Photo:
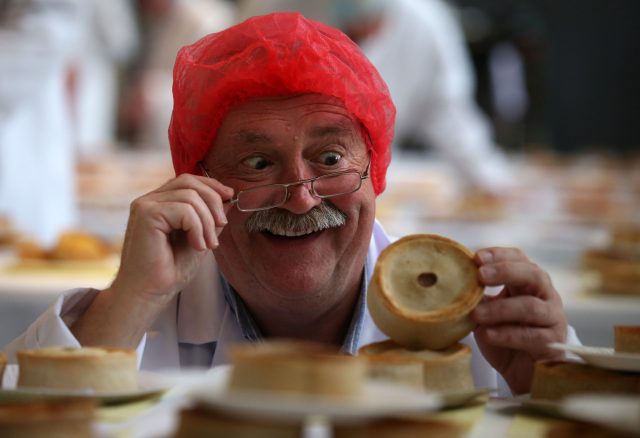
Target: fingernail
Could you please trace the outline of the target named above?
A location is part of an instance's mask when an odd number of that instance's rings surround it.
[[[493,254],[489,251],[479,251],[478,253],[477,251],[477,256],[483,264],[484,263],[488,263],[492,261],[493,261]]]
[[[481,266],[479,270],[482,278],[486,281],[490,281],[494,279],[496,275],[496,270],[494,267],[488,266]]]

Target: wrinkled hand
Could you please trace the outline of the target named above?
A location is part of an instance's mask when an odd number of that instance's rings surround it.
[[[514,393],[524,393],[530,390],[535,361],[543,359],[564,359],[564,353],[548,348],[550,342],[565,342],[568,328],[560,296],[555,289],[548,274],[526,257],[520,250],[511,248],[488,248],[476,252],[475,261],[479,266],[481,282],[487,286],[505,286],[497,296],[486,296],[470,315],[477,324],[474,334],[482,353],[489,362],[505,379]]]
[[[130,214],[119,271],[111,289],[119,293],[138,294],[146,299],[166,301],[176,294],[192,279],[207,249],[215,249],[218,245],[218,236],[227,222],[226,215],[230,205],[222,203],[233,196],[233,190],[214,179],[184,174],[169,181],[159,188],[135,200],[131,205]]]

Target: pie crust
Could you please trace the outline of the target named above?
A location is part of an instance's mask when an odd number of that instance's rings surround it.
[[[451,422],[424,418],[385,418],[376,420],[369,422],[359,423],[335,424],[332,437],[337,438],[399,438],[420,437],[443,438],[453,438],[465,436],[465,432],[463,428]]]
[[[463,344],[457,343],[444,350],[407,350],[391,340],[370,344],[361,348],[358,352],[369,361],[370,374],[373,378],[391,381],[438,391],[465,390],[474,388],[474,384],[471,369],[471,349]]]
[[[640,394],[640,373],[633,373],[607,370],[590,366],[583,363],[554,361],[540,361],[535,364],[534,376],[531,391],[531,397],[535,399],[543,399],[558,400],[572,394],[583,393],[607,393]]]
[[[229,385],[229,390],[262,391],[269,391],[337,397],[345,397],[354,396],[360,393],[366,377],[367,368],[366,361],[349,355],[338,354],[336,350],[326,345],[301,341],[271,340],[255,344],[242,344],[233,349],[231,355],[233,367]]]
[[[384,249],[378,258],[368,291],[368,306],[372,317],[380,329],[399,344],[409,349],[443,349],[452,345],[465,336],[475,327],[468,315],[482,298],[484,287],[479,283],[478,268],[473,260],[473,253],[459,243],[441,236],[426,234],[417,234],[404,237]]]
[[[179,426],[173,438],[198,438],[221,437],[232,437],[297,438],[303,436],[302,425],[294,423],[264,421],[256,418],[236,417],[217,412],[207,407],[197,406],[180,411]]]
[[[3,437],[38,438],[85,438],[94,436],[92,421],[96,405],[94,400],[73,398],[66,398],[55,400],[43,400],[24,402],[0,403],[0,432]]]
[[[0,352],[0,387],[2,386],[4,370],[6,366],[7,362],[7,360],[6,355],[2,352]]]
[[[612,228],[610,232],[610,242],[608,246],[587,248],[582,255],[582,262],[585,269],[596,272],[599,280],[597,287],[601,292],[606,293],[629,295],[640,295],[640,225],[623,223]]]
[[[640,326],[614,326],[614,351],[621,353],[640,353]]]
[[[107,347],[86,347],[80,348],[58,347],[50,347],[42,349],[17,352],[19,371],[18,387],[35,387],[65,389],[72,389],[89,388],[99,392],[133,391],[137,389],[136,352],[130,349]]]

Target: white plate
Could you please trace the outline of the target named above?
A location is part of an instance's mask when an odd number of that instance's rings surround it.
[[[640,396],[635,396],[616,394],[573,394],[562,400],[524,400],[522,406],[540,414],[559,418],[583,421],[598,424],[618,430],[635,433],[640,429]]]
[[[640,354],[632,353],[619,353],[610,348],[571,345],[559,343],[553,343],[548,345],[555,349],[570,352],[575,354],[582,358],[588,364],[598,367],[612,370],[625,371],[640,372]]]
[[[482,389],[458,390],[439,392],[434,393],[440,398],[441,408],[449,408],[460,407],[469,404],[475,403],[480,401],[483,396],[485,401],[487,396],[496,390],[489,388],[480,388]]]
[[[155,373],[140,371],[138,375],[138,389],[134,391],[100,392],[96,392],[90,389],[84,389],[70,390],[46,388],[17,388],[18,365],[7,365],[2,389],[0,391],[0,402],[7,401],[24,401],[38,399],[47,399],[71,397],[83,397],[95,399],[102,404],[117,404],[130,402],[160,396],[170,388],[166,380],[160,375]]]
[[[362,393],[350,398],[333,398],[319,396],[242,391],[226,391],[226,385],[231,369],[227,367],[222,367],[218,372],[209,376],[209,382],[191,393],[192,398],[204,405],[233,414],[287,421],[302,421],[311,416],[329,417],[336,421],[351,419],[365,419],[379,416],[433,411],[444,406],[439,395],[396,385],[383,384],[374,382],[365,384]]]

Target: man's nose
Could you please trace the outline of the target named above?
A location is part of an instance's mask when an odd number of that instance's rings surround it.
[[[314,207],[320,204],[322,200],[311,193],[311,183],[309,182],[297,184],[288,187],[288,197],[286,202],[280,207],[288,210],[292,213],[297,214],[302,214],[306,213]]]

